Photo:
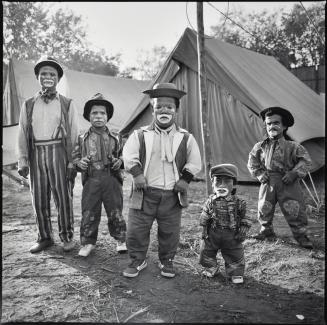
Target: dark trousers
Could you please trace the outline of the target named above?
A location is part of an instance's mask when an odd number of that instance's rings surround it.
[[[67,163],[65,148],[60,144],[53,144],[49,145],[35,146],[31,160],[30,171],[30,187],[34,211],[38,228],[38,241],[53,239],[50,202],[52,193],[58,212],[58,222],[59,236],[62,242],[68,242],[72,240],[74,232],[73,205],[72,204],[72,190],[66,176]]]
[[[204,246],[202,246],[200,253],[200,258],[199,262],[202,266],[207,267],[214,267],[218,266],[216,257],[219,249],[225,262],[225,269],[227,277],[236,276],[243,276],[245,267],[244,252],[242,243],[234,238],[235,234],[235,231],[230,229],[210,228],[209,231],[209,238],[204,240]]]
[[[130,259],[145,260],[150,240],[150,231],[154,220],[157,219],[158,229],[158,244],[159,248],[158,253],[160,261],[163,262],[170,259],[173,260],[176,253],[179,241],[181,224],[181,207],[176,193],[172,191],[162,190],[154,188],[149,188],[144,191],[142,210],[129,209],[127,232],[127,246]]]
[[[83,187],[82,198],[82,218],[80,230],[81,245],[91,244],[95,244],[97,240],[99,224],[101,219],[101,214],[102,202],[104,206],[107,214],[109,232],[112,237],[123,242],[125,241],[126,231],[126,224],[122,214],[123,206],[123,198],[122,187],[118,180],[107,171],[93,171],[91,177],[88,177]]]
[[[306,233],[307,222],[307,216],[305,210],[304,200],[301,188],[298,180],[297,180],[291,184],[287,185],[282,182],[282,174],[269,174],[269,182],[261,185],[259,190],[258,211],[258,219],[261,225],[261,231],[266,230],[273,229],[272,223],[276,204],[278,202],[282,212],[292,231],[294,237],[298,238],[302,236]]]

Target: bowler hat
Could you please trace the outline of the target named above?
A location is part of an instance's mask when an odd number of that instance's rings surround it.
[[[41,57],[38,61],[34,67],[34,71],[37,78],[38,78],[40,68],[44,66],[50,66],[56,69],[57,70],[59,79],[63,76],[63,69],[59,63],[58,61],[51,57],[47,56],[45,57]]]
[[[107,116],[107,120],[108,122],[111,118],[113,114],[114,108],[112,103],[105,99],[103,95],[101,93],[97,93],[89,100],[85,103],[83,116],[86,120],[90,121],[89,117],[91,109],[93,105],[102,105],[106,107]]]
[[[261,111],[260,114],[264,122],[265,120],[266,114],[276,114],[281,116],[284,117],[283,120],[284,123],[282,124],[287,124],[284,126],[291,127],[294,123],[294,118],[292,114],[287,110],[283,108],[279,107],[275,106],[277,107],[269,107]]]
[[[238,169],[235,165],[226,163],[225,164],[221,164],[214,166],[210,169],[210,178],[212,178],[215,176],[227,176],[232,178],[236,180],[234,181],[237,181],[238,173]]]
[[[170,97],[178,99],[178,100],[186,94],[187,93],[178,89],[177,89],[176,85],[172,83],[158,83],[154,85],[153,89],[149,89],[142,92],[148,94],[151,98],[166,97]]]

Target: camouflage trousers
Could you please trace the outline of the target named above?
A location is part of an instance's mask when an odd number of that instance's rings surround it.
[[[258,219],[261,225],[261,231],[265,231],[273,230],[273,219],[276,205],[278,201],[281,210],[292,231],[294,238],[298,238],[302,236],[306,233],[307,222],[307,216],[305,210],[304,200],[302,190],[299,183],[299,180],[287,185],[282,182],[282,174],[278,173],[271,173],[269,176],[269,182],[261,185],[259,190],[258,211]]]
[[[124,242],[126,235],[126,223],[122,215],[123,205],[123,199],[122,186],[116,178],[108,173],[108,171],[94,171],[91,177],[88,177],[84,185],[82,195],[82,219],[80,229],[80,237],[82,245],[91,244],[95,244],[97,240],[99,224],[101,219],[101,215],[102,203],[103,203],[108,219],[108,227],[110,235],[117,240]]]
[[[234,238],[235,234],[235,231],[231,229],[214,228],[210,228],[209,231],[208,237],[209,238],[205,239],[200,251],[200,258],[199,262],[202,266],[207,267],[217,267],[218,263],[216,258],[219,249],[225,262],[225,269],[227,277],[236,276],[243,276],[245,268],[244,251],[242,243]]]

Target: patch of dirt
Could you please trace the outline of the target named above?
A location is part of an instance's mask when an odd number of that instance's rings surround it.
[[[198,259],[201,229],[198,223],[202,205],[205,200],[205,186],[203,182],[191,183],[189,197],[191,202],[189,207],[183,211],[181,239],[175,261],[177,276],[172,279],[161,278],[158,267],[156,223],[151,232],[151,240],[148,252],[148,266],[137,278],[129,279],[122,276],[122,271],[128,264],[128,256],[115,253],[115,241],[109,236],[104,212],[100,223],[99,236],[96,248],[87,259],[79,257],[79,227],[81,219],[80,207],[82,187],[78,176],[74,191],[75,237],[77,244],[72,252],[64,252],[58,236],[56,209],[52,203],[52,219],[56,244],[47,250],[37,254],[30,254],[29,249],[37,237],[29,190],[3,175],[2,246],[2,309],[1,322],[98,322],[180,323],[293,323],[324,324],[324,304],[325,240],[324,227],[325,215],[311,215],[309,222],[309,235],[313,240],[315,248],[311,251],[300,248],[293,239],[289,228],[279,209],[276,209],[274,224],[279,240],[271,242],[260,242],[250,238],[245,241],[246,270],[244,285],[234,285],[225,280],[223,259],[218,255],[222,271],[216,278],[208,279],[202,276]],[[238,185],[238,194],[248,202],[248,212],[254,220],[250,235],[258,231],[259,227],[256,217],[258,186]],[[128,175],[124,182],[125,216],[127,215],[131,179]]]

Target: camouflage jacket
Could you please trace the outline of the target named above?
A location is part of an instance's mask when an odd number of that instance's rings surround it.
[[[215,226],[220,227],[234,229],[238,230],[241,225],[244,225],[250,227],[252,223],[250,218],[246,216],[246,202],[235,195],[230,195],[226,197],[217,197],[216,194],[211,194],[205,203],[200,217],[200,226],[207,226],[213,222],[214,222]]]
[[[275,172],[279,172],[283,174],[289,171],[295,171],[300,179],[305,177],[311,166],[311,159],[308,153],[304,147],[296,142],[287,140],[283,137],[278,140],[274,151],[269,160],[268,158],[271,150],[272,140],[268,138],[263,141],[256,143],[250,153],[249,156],[247,167],[253,177],[258,177],[268,170]]]

